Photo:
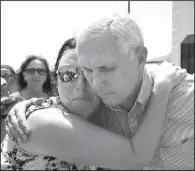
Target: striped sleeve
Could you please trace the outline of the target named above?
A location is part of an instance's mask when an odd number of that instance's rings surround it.
[[[180,169],[194,169],[194,78],[189,74],[177,87],[173,89],[170,95],[167,111],[166,120],[163,137],[162,140],[163,148],[161,148],[161,155],[164,165],[166,169]]]

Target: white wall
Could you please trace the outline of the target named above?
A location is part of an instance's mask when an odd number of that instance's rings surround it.
[[[148,61],[163,60],[164,60],[168,57],[171,52],[172,44],[172,2],[170,1],[131,1],[130,8],[131,9],[130,14],[137,22],[140,26],[142,30],[146,47],[148,48]]]
[[[117,12],[122,13],[127,13],[127,1],[84,1],[80,2],[68,1],[44,1],[46,2],[31,1],[27,2],[23,1],[13,2],[15,1],[3,1],[1,4],[1,64],[9,64],[16,69],[18,69],[21,63],[25,58],[29,54],[41,55],[46,58],[53,65],[58,51],[63,42],[67,39],[73,36],[75,29],[80,27],[95,18]],[[179,44],[183,39],[187,33],[194,33],[194,7],[193,2],[173,2],[173,4],[179,3],[178,7],[173,5],[173,11],[177,9],[176,19],[173,18],[174,22],[173,23],[177,29],[173,34],[174,39],[172,44],[172,1],[131,1],[131,15],[140,25],[144,35],[146,45],[149,52],[148,60],[156,60],[157,57],[163,57],[160,59],[165,59],[172,49],[172,56],[171,60],[175,63],[180,62],[180,46]]]
[[[8,64],[12,66],[16,69],[18,69],[21,63],[25,60],[26,56],[32,54],[37,55],[41,55],[44,57],[53,65],[56,59],[57,54],[60,48],[64,41],[70,38],[74,35],[75,30],[89,22],[93,19],[102,16],[111,14],[116,12],[121,13],[127,13],[128,5],[127,1],[85,1],[78,2],[74,1],[2,1],[1,4],[1,64]]]
[[[188,34],[194,34],[194,1],[172,1],[172,49],[171,62],[175,63],[175,64],[180,66],[181,64],[181,43]]]

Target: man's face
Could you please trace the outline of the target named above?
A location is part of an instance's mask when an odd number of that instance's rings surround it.
[[[97,38],[90,40],[82,41],[78,42],[77,49],[78,56],[79,62],[82,68],[83,68],[84,74],[89,84],[92,88],[102,99],[105,104],[110,106],[114,106],[123,104],[133,93],[136,88],[140,75],[140,68],[138,65],[138,61],[136,57],[131,58],[131,54],[125,55],[121,55],[120,51],[118,46],[117,48],[117,40],[114,36],[107,32],[103,34]]]

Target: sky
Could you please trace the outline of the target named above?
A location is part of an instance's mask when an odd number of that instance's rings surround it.
[[[74,36],[76,31],[89,23],[95,19],[101,17],[111,15],[115,13],[123,14],[127,14],[128,9],[128,5],[127,1],[60,1],[54,2],[56,1],[3,1],[1,4],[1,64],[8,64],[17,69],[19,68],[21,63],[25,60],[27,55],[40,55],[48,60],[52,69],[59,50],[64,41]],[[172,6],[171,1],[131,1],[131,16],[141,27],[144,37],[145,44],[148,49],[148,59],[154,59],[157,57],[166,55],[171,52],[172,32]]]

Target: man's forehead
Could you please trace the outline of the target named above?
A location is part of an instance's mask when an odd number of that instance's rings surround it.
[[[106,60],[106,58],[101,58],[97,57],[91,57],[93,58],[89,58],[92,60],[86,59],[87,60],[83,59],[84,60],[80,61],[81,67],[90,68],[95,68],[108,67],[117,66],[118,64],[118,62],[117,61],[112,59],[113,58],[107,58],[108,59],[110,60]]]

